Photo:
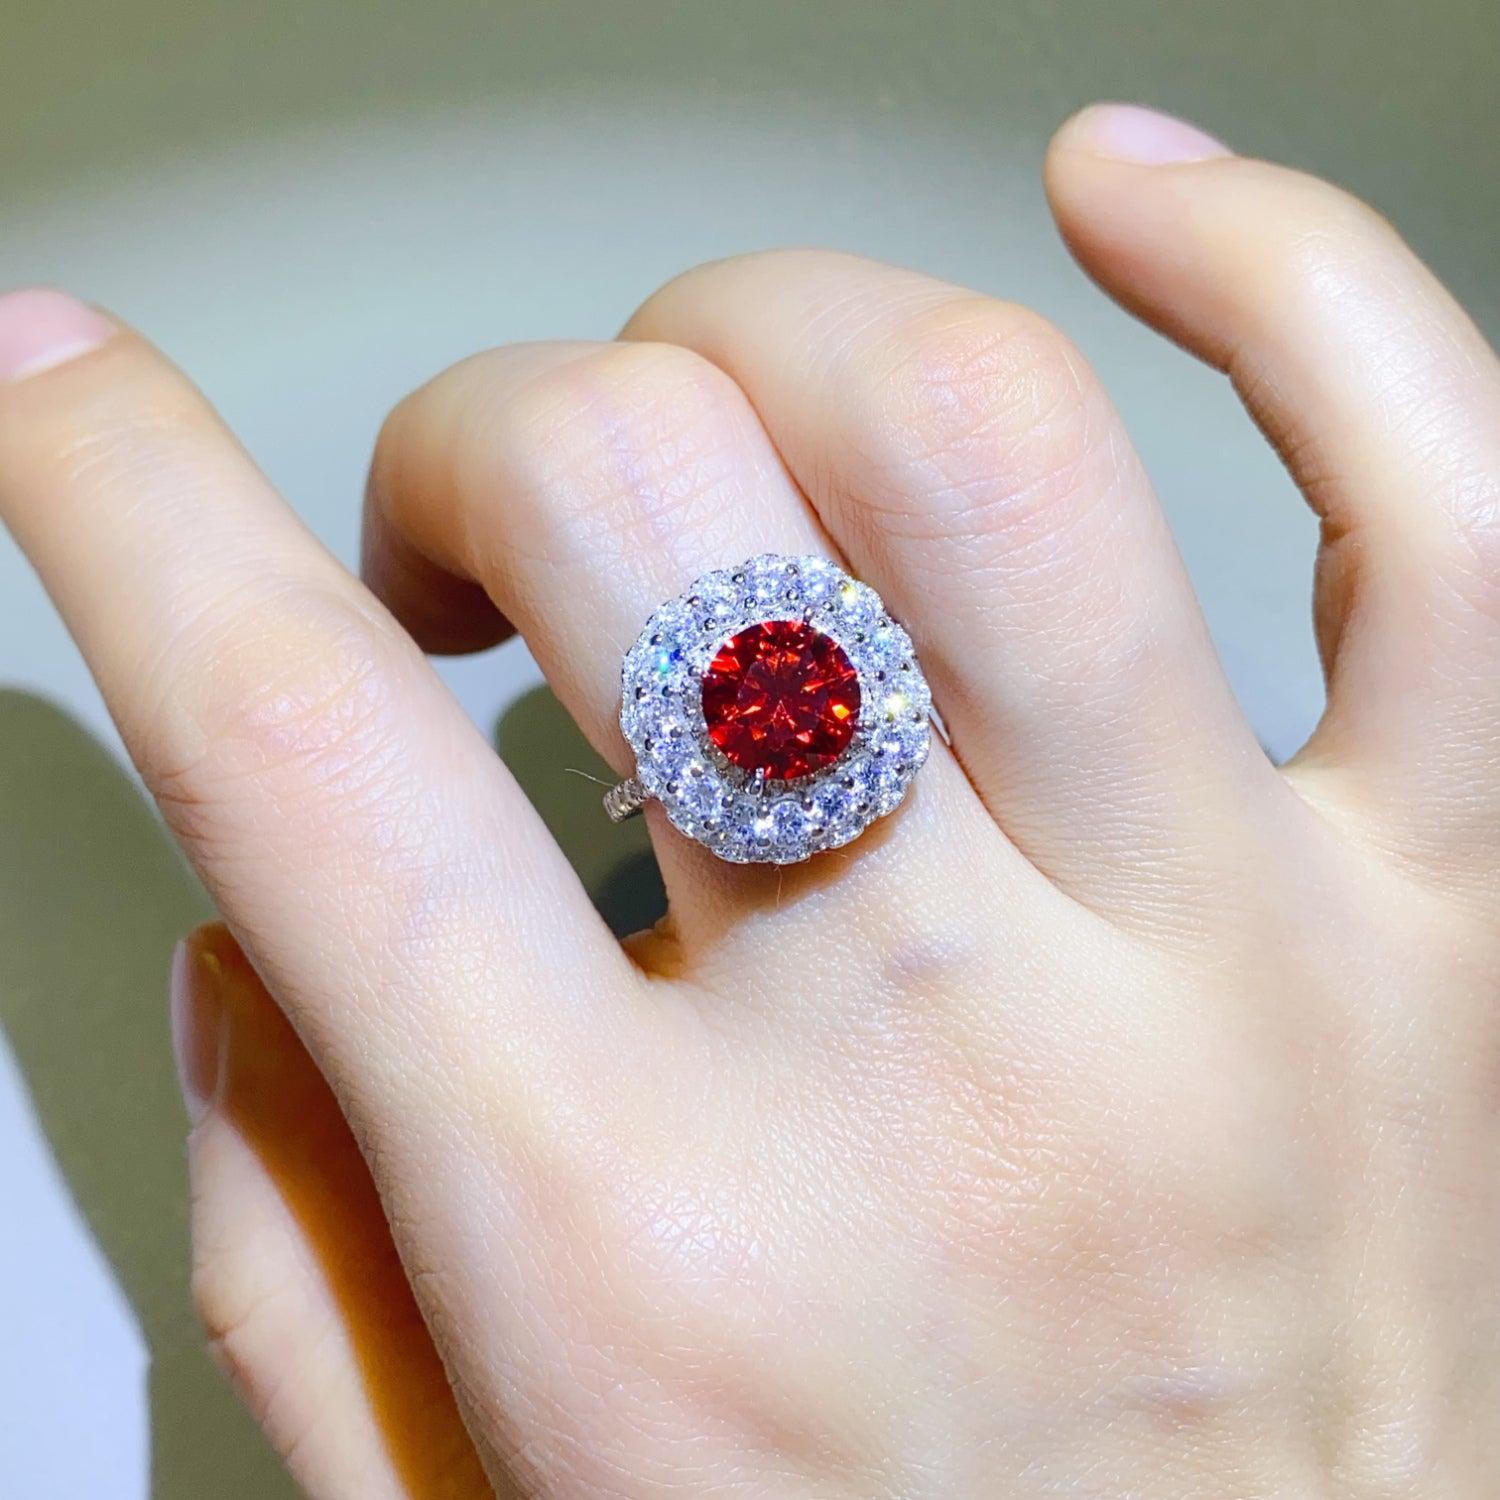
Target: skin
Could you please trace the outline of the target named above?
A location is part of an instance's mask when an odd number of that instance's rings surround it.
[[[907,272],[821,251],[761,254],[695,269],[651,297],[615,342],[501,348],[441,375],[392,414],[375,453],[362,586],[315,545],[186,382],[135,334],[115,329],[0,386],[0,504],[94,668],[143,776],[225,916],[178,955],[174,1003],[191,1130],[197,1298],[214,1345],[310,1496],[654,1496],[1485,1497],[1500,1491],[1500,1185],[1496,1184],[1500,905],[1500,367],[1473,327],[1379,217],[1337,190],[1140,111],[1096,107],[1063,128],[1046,164],[1058,224],[1085,268],[1121,303],[1229,375],[1323,520],[1315,604],[1330,704],[1307,748],[1273,769],[1235,706],[1140,463],[1081,355],[1028,311]],[[724,866],[651,815],[672,915],[623,949],[609,938],[529,805],[428,668],[421,650],[475,649],[518,629],[585,732],[622,774],[617,662],[650,609],[705,570],[763,550],[831,551],[873,584],[914,636],[949,730],[903,809],[845,851],[784,872]]]

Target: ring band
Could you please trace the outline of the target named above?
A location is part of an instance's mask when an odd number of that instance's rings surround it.
[[[637,777],[631,776],[617,784],[608,791],[603,799],[605,810],[611,822],[620,823],[640,814],[652,797]]]
[[[655,610],[623,661],[620,723],[637,760],[635,774],[610,789],[603,801],[610,820],[621,822],[657,799],[676,828],[729,862],[791,864],[847,843],[899,805],[930,750],[932,702],[908,634],[888,615],[877,593],[822,557],[761,556],[699,577],[685,593]]]

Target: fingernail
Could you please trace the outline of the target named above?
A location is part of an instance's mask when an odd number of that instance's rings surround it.
[[[1233,154],[1222,142],[1193,125],[1165,113],[1130,104],[1102,103],[1085,108],[1064,127],[1059,144],[1114,160],[1139,165],[1168,165],[1207,160]]]
[[[95,309],[62,292],[44,288],[18,290],[0,297],[0,382],[16,382],[55,367],[101,346],[118,332],[117,326]]]
[[[170,984],[170,1013],[173,1048],[179,1082],[190,1121],[195,1126],[222,1097],[228,1037],[223,965],[212,950],[198,941],[196,934],[179,943],[173,955]]]

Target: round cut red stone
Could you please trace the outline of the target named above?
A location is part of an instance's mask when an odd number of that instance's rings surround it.
[[[721,645],[702,679],[702,705],[710,739],[730,763],[751,775],[761,771],[771,780],[791,781],[828,766],[847,748],[857,725],[861,697],[857,673],[838,642],[801,620],[772,620],[748,627]]]

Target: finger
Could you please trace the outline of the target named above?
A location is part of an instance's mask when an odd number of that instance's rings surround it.
[[[1329,785],[1328,772],[1434,868],[1451,865],[1454,853],[1486,844],[1500,790],[1500,470],[1500,366],[1473,325],[1383,219],[1339,190],[1295,171],[1239,158],[1192,128],[1147,111],[1100,105],[1063,128],[1049,157],[1048,184],[1060,226],[1086,269],[1122,303],[1232,377],[1258,423],[1268,432],[1323,522],[1315,613],[1330,687],[1327,715],[1294,771],[1304,786]]]
[[[367,1099],[372,1071],[421,1098],[439,1059],[483,1055],[486,1035],[514,1057],[526,1045],[539,1060],[583,1019],[548,995],[597,993],[601,974],[629,970],[529,805],[395,622],[302,529],[188,384],[143,341],[58,293],[23,293],[0,301],[0,511],[41,575],[87,657],[142,774],[211,891],[340,1089]],[[497,991],[475,1005],[474,974],[492,976]]]
[[[516,620],[570,711],[617,770],[627,769],[617,723],[620,659],[652,609],[709,567],[733,564],[760,550],[827,552],[829,545],[741,398],[720,375],[680,351],[609,344],[537,343],[492,351],[456,366],[408,398],[388,418],[378,442],[367,493],[365,577],[402,622],[441,612],[445,629],[464,629],[453,589],[480,589]],[[447,589],[407,586],[413,556],[440,570]]]
[[[216,1355],[301,1486],[315,1500],[383,1500],[387,1497],[488,1496],[492,1493],[463,1424],[454,1397],[401,1267],[371,1178],[337,1103],[309,1055],[227,931],[216,925],[193,933],[179,952],[173,975],[173,1028],[184,1092],[193,1122],[189,1143],[195,1299]]]
[[[502,616],[481,584],[455,574],[419,550],[412,539],[387,523],[380,505],[367,503],[364,511],[360,571],[365,584],[386,606],[425,652],[448,655],[485,650],[511,637],[515,628]]]
[[[645,344],[539,344],[492,351],[451,370],[405,401],[387,421],[370,476],[367,559],[417,554],[464,580],[476,580],[522,633],[555,690],[595,746],[621,775],[633,768],[619,728],[621,659],[652,610],[711,568],[734,565],[759,552],[828,553],[831,546],[743,395],[721,372],[684,350]],[[657,819],[655,830],[677,934],[693,948],[737,936],[748,904],[784,906],[800,875],[728,866]],[[924,860],[949,855],[972,797],[955,765],[936,754],[922,774],[921,790],[898,815],[903,880],[920,890]],[[404,593],[389,598],[402,614],[414,606]],[[390,581],[394,570],[377,561],[373,576]]]
[[[1200,822],[1265,790],[1260,755],[1231,699],[1166,527],[1118,419],[1080,356],[1055,330],[1022,309],[919,276],[846,256],[792,251],[704,266],[658,291],[628,324],[627,336],[673,341],[702,353],[742,385],[837,542],[923,641],[934,686],[962,761],[1003,828],[1056,881],[1123,913],[1193,864],[1183,853],[1201,847]]]

